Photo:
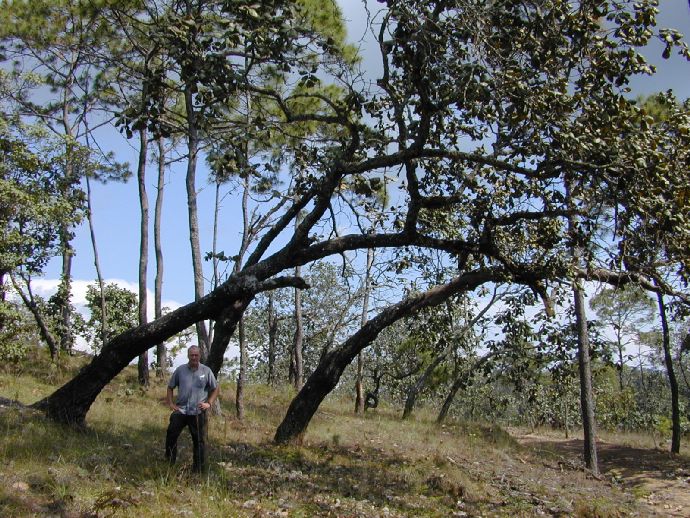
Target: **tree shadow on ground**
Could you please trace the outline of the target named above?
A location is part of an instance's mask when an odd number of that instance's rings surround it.
[[[598,441],[597,446],[599,469],[603,477],[615,484],[619,484],[634,491],[645,498],[648,504],[660,506],[659,514],[667,516],[687,516],[687,511],[690,507],[690,458],[685,455],[678,455],[656,448],[643,448]],[[583,441],[579,439],[562,439],[529,435],[520,437],[520,444],[538,453],[546,452],[555,457],[559,464],[565,464],[574,468],[583,469]]]

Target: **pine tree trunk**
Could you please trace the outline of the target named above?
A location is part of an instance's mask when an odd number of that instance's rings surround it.
[[[584,449],[583,453],[585,464],[596,476],[599,472],[596,445],[596,435],[590,354],[590,349],[587,318],[582,285],[580,279],[573,279],[572,284],[578,348],[578,360],[580,383],[580,399],[584,438]],[[568,231],[572,246],[571,252],[573,264],[579,266],[582,259],[582,242],[585,238],[578,227],[576,216],[568,216]],[[566,193],[568,206],[575,214],[574,207],[577,197],[573,192],[573,185],[566,180]]]
[[[246,339],[243,320],[241,318],[238,323],[238,336],[240,355],[240,366],[237,379],[236,394],[236,415],[238,420],[243,420],[245,416],[244,403],[244,394],[247,372],[247,365],[248,359]]]
[[[301,390],[304,383],[303,358],[302,359],[303,345],[303,328],[302,305],[302,296],[300,288],[295,288],[294,296],[295,306],[295,330],[293,340],[293,350],[295,365],[294,382],[294,386],[297,391]],[[295,269],[295,277],[301,277],[301,267],[297,266]]]
[[[681,420],[679,404],[679,389],[677,380],[674,369],[670,341],[670,334],[663,294],[657,292],[657,298],[662,326],[663,349],[668,381],[670,386],[672,403],[672,432],[671,453],[680,454],[681,430]]]
[[[277,347],[277,343],[278,321],[274,305],[274,293],[269,291],[268,298],[268,350],[267,354],[268,358],[267,375],[267,383],[269,386],[275,384],[276,379],[275,372],[275,366]]]
[[[165,151],[163,137],[158,137],[158,173],[156,199],[154,211],[154,242],[156,262],[156,270],[154,294],[154,312],[156,321],[162,316],[162,292],[164,265],[161,236],[161,226],[165,181]],[[156,356],[158,368],[157,373],[159,377],[165,377],[168,371],[167,364],[167,351],[164,340],[156,345]]]
[[[186,176],[186,186],[188,209],[188,218],[194,282],[195,301],[200,300],[204,295],[203,265],[200,244],[196,187],[195,182],[199,140],[196,122],[196,115],[193,104],[193,95],[191,90],[188,86],[184,92],[187,120],[188,158]],[[197,336],[203,363],[207,362],[210,346],[206,324],[203,320],[196,323]]]
[[[370,248],[367,251],[367,259],[362,307],[361,320],[361,326],[365,325],[368,319],[369,304],[369,300],[371,289],[371,271],[374,259],[374,249]],[[355,413],[361,415],[365,412],[365,405],[363,377],[363,370],[364,370],[362,353],[357,356],[357,365],[355,389]]]
[[[87,194],[87,215],[91,241],[94,258],[94,264],[96,271],[100,298],[101,320],[101,343],[105,344],[108,338],[107,313],[107,306],[106,302],[103,277],[101,271],[93,218],[92,207],[92,197],[89,177],[87,175],[85,179]]]
[[[578,340],[578,359],[580,378],[580,395],[584,437],[584,456],[585,464],[595,475],[599,474],[596,444],[596,436],[594,410],[594,404],[589,346],[588,329],[585,310],[584,297],[579,281],[575,281],[573,289]]]
[[[59,329],[60,349],[71,355],[74,341],[72,331],[72,311],[70,302],[71,296],[71,273],[73,253],[69,238],[69,231],[64,226],[61,230],[62,264],[61,279],[58,289],[60,304],[60,320]]]
[[[139,156],[137,172],[138,188],[140,208],[140,248],[138,274],[138,309],[139,325],[147,324],[147,283],[149,207],[145,181],[146,181],[146,163],[148,146],[146,130],[142,129],[139,133]],[[148,350],[142,353],[138,359],[138,381],[141,386],[149,386],[149,381]]]

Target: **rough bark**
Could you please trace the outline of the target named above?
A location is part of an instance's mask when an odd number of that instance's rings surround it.
[[[662,339],[665,365],[667,372],[667,376],[671,392],[672,414],[672,432],[671,453],[680,454],[681,430],[681,418],[679,404],[679,390],[678,383],[674,369],[670,341],[670,333],[663,295],[658,293],[657,298],[662,328]]]
[[[223,357],[232,336],[239,323],[246,308],[253,299],[253,295],[234,301],[225,308],[216,320],[212,347],[206,363],[217,377],[219,373],[223,362]]]
[[[146,179],[146,162],[148,147],[146,130],[139,130],[139,153],[137,173],[137,178],[140,209],[140,243],[138,273],[138,316],[140,325],[147,324],[147,281],[148,247],[149,206],[145,183]],[[138,362],[138,380],[140,385],[145,386],[149,385],[148,349],[139,355]]]
[[[354,334],[339,347],[328,352],[322,359],[301,390],[291,403],[283,420],[279,426],[274,437],[275,442],[284,443],[301,439],[311,419],[323,400],[337,384],[344,370],[362,350],[372,342],[384,328],[398,320],[425,307],[440,304],[455,293],[471,290],[483,283],[493,280],[495,273],[485,271],[465,274],[444,285],[436,287],[416,296],[411,296],[396,304],[385,309]]]

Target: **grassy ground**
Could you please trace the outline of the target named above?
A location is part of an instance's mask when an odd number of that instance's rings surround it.
[[[169,412],[163,404],[165,383],[155,379],[147,392],[136,385],[136,372],[127,370],[102,392],[87,417],[88,429],[80,431],[57,425],[31,410],[9,406],[0,407],[0,516],[131,517],[202,516],[363,516],[643,516],[634,495],[609,482],[592,478],[576,463],[563,463],[560,458],[521,447],[500,427],[453,423],[439,428],[422,414],[412,421],[401,422],[396,412],[380,408],[361,418],[352,415],[352,401],[328,399],[314,419],[302,446],[274,446],[271,438],[292,396],[291,390],[252,386],[247,392],[247,417],[242,423],[233,418],[233,387],[223,386],[223,416],[212,417],[209,430],[211,468],[205,476],[191,474],[191,443],[185,431],[181,437],[178,465],[171,468],[163,460],[163,441]],[[79,359],[70,359],[70,364],[59,369],[43,366],[0,374],[0,396],[30,403],[51,392],[78,367]]]

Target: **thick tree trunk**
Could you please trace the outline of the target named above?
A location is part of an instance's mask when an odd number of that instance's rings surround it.
[[[277,443],[284,443],[301,439],[311,419],[323,400],[337,384],[344,370],[363,349],[372,342],[382,330],[401,318],[417,311],[421,308],[441,303],[454,294],[463,291],[469,291],[494,277],[488,272],[473,272],[456,278],[448,284],[434,288],[421,294],[409,297],[397,304],[385,309],[337,348],[330,351],[324,356],[302,389],[292,401],[284,418],[277,430],[274,439]]]
[[[679,404],[679,392],[678,383],[674,369],[670,341],[670,333],[663,295],[657,292],[657,298],[662,326],[662,339],[665,363],[667,372],[667,376],[671,391],[672,413],[672,432],[671,453],[680,454],[681,430],[681,420]]]
[[[154,243],[156,262],[156,271],[154,293],[154,311],[155,319],[159,319],[162,315],[162,292],[164,265],[161,236],[161,226],[165,181],[165,150],[163,137],[158,137],[158,174],[156,198],[154,212]],[[164,340],[156,344],[156,356],[158,367],[157,373],[159,377],[166,377],[168,369],[167,351]]]
[[[199,300],[179,308],[163,316],[159,319],[123,333],[112,340],[103,347],[100,353],[71,380],[47,397],[37,402],[32,406],[44,410],[53,419],[64,423],[82,424],[91,405],[102,389],[125,367],[140,354],[154,345],[182,331],[199,320],[215,317],[220,314],[223,308],[230,308],[231,316],[226,323],[232,321],[236,323],[249,302],[256,293],[267,290],[296,285],[307,286],[302,280],[289,278],[278,278],[260,283],[254,277],[230,280],[217,290]],[[219,372],[225,350],[222,343],[210,353],[208,365],[215,373]]]
[[[148,241],[149,207],[145,181],[148,146],[146,130],[140,130],[139,134],[140,140],[139,156],[137,174],[139,199],[140,205],[140,248],[138,272],[138,309],[139,325],[147,324],[147,276],[148,254]],[[149,379],[148,350],[140,354],[138,360],[138,380],[140,385],[145,386],[149,386]]]
[[[230,340],[242,317],[246,308],[253,299],[252,295],[239,300],[235,300],[227,306],[216,320],[214,335],[214,340],[206,364],[213,372],[217,378],[223,363],[223,357]]]
[[[580,395],[584,437],[584,456],[585,464],[596,476],[599,472],[596,445],[596,436],[594,410],[594,404],[589,346],[588,330],[584,300],[584,295],[578,280],[573,285],[576,324],[578,337],[578,359],[580,378]]]

